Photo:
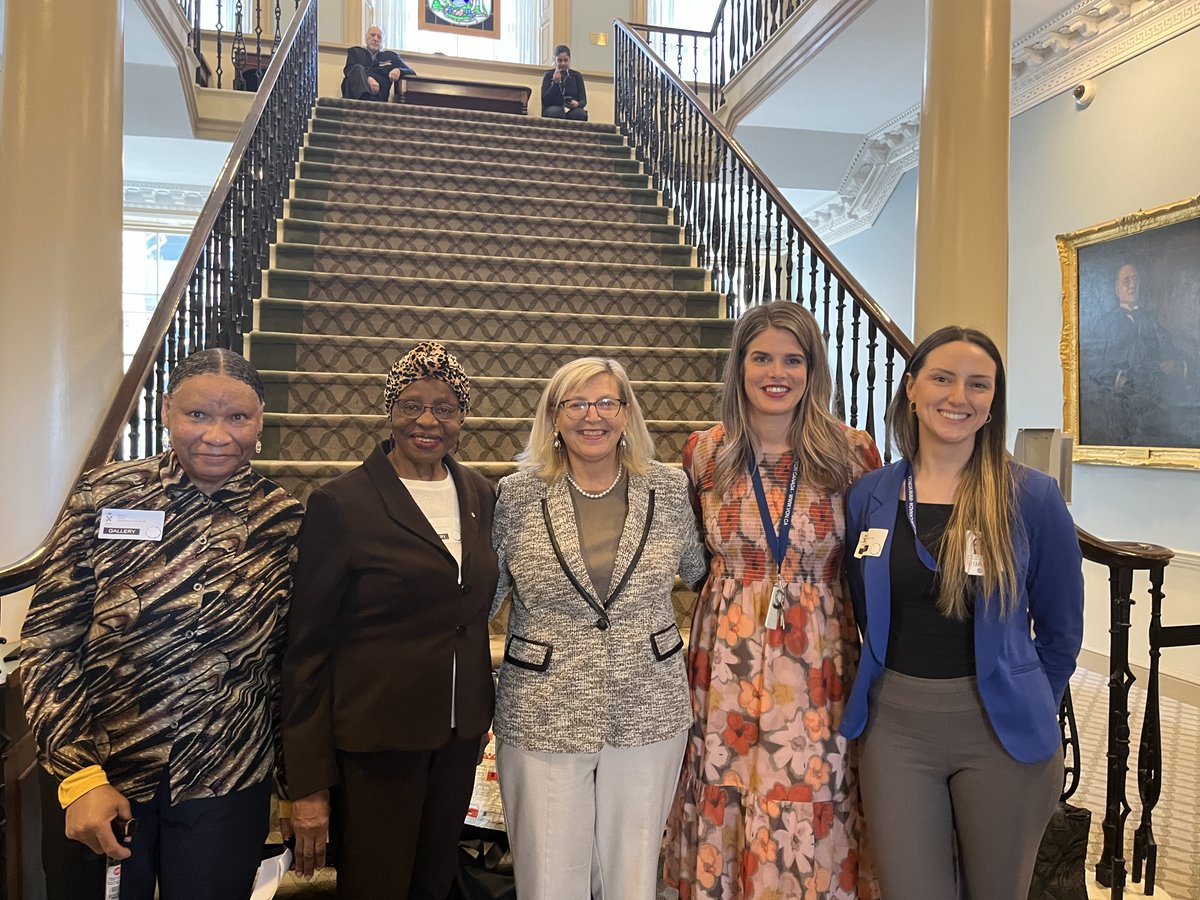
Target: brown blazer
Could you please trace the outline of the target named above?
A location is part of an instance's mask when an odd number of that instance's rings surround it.
[[[447,456],[445,462],[457,486],[462,528],[462,584],[453,559],[385,457],[391,441],[384,441],[362,465],[312,493],[300,534],[283,674],[282,730],[288,794],[299,798],[339,783],[336,751],[362,752],[432,750],[449,743],[453,660],[457,657],[456,701],[458,737],[481,736],[489,727],[495,702],[488,641],[488,610],[497,585],[497,557],[490,543],[495,494],[486,479]]]

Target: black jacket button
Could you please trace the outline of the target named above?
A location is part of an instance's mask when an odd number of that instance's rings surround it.
[[[460,624],[456,628],[456,633],[460,635],[465,634],[467,629],[465,625]]]
[[[471,586],[468,584],[461,584],[460,589],[461,593],[465,595],[471,593]]]
[[[609,626],[609,621],[605,618],[602,617],[596,620],[596,627],[602,631],[606,630]]]

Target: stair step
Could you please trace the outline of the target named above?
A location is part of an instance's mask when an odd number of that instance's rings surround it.
[[[427,227],[396,227],[331,223],[326,224],[297,219],[287,219],[281,224],[282,240],[287,243],[326,247],[425,252],[448,252],[463,256],[493,256],[520,259],[551,259],[560,261],[618,263],[631,260],[658,266],[692,267],[695,253],[693,247],[677,244],[652,244],[623,241],[584,240],[557,235],[543,236],[521,236],[494,232],[440,231]]]
[[[456,127],[458,123],[416,119],[402,120],[377,126],[369,121],[331,117],[314,117],[311,126],[311,134],[331,136],[347,145],[356,145],[362,139],[371,139],[397,145],[407,143],[432,146],[449,145],[453,148],[471,148],[465,151],[447,150],[448,154],[473,151],[478,148],[491,148],[499,159],[506,159],[511,154],[562,146],[562,136],[547,141],[544,137],[534,140],[521,131],[483,135]],[[570,140],[571,155],[582,164],[590,164],[594,160],[633,160],[631,148],[624,142],[581,142]]]
[[[261,437],[264,455],[277,460],[362,460],[377,442],[390,433],[389,418],[384,415],[304,414],[266,413],[264,417]],[[462,428],[456,458],[463,460],[512,460],[524,448],[530,432],[530,415],[488,418],[468,416]],[[684,444],[692,432],[709,426],[707,421],[648,420],[646,424],[655,443],[657,457],[664,461],[679,462]]]
[[[711,291],[653,291],[574,285],[568,292],[558,285],[490,284],[483,282],[446,281],[438,279],[309,272],[283,269],[272,269],[264,274],[263,292],[271,298],[348,301],[363,303],[398,304],[431,308],[463,308],[532,311],[550,309],[565,312],[623,315],[638,314],[686,317],[717,317],[725,307],[721,295]]]
[[[610,181],[600,184],[579,184],[561,180],[550,180],[551,173],[534,171],[539,176],[535,179],[528,179],[516,171],[506,176],[493,176],[445,171],[445,166],[437,170],[407,174],[356,166],[338,165],[320,162],[301,161],[296,166],[296,178],[342,184],[370,185],[376,190],[409,186],[415,180],[425,189],[459,192],[483,192],[527,198],[570,200],[591,203],[627,203],[652,205],[658,202],[658,192],[648,187],[646,176],[624,176],[641,181],[639,185],[626,185]],[[472,162],[468,168],[476,168]]]
[[[669,221],[670,211],[658,205],[652,191],[627,190],[628,199],[620,202],[590,201],[575,199],[544,199],[528,193],[507,194],[485,191],[486,185],[477,185],[478,193],[447,189],[427,188],[428,180],[422,178],[422,186],[378,186],[370,184],[332,182],[299,178],[293,181],[292,196],[306,199],[360,204],[365,207],[382,203],[391,206],[462,210],[517,215],[529,212],[532,206],[548,217],[564,219],[607,219],[624,223],[664,224]],[[468,186],[463,178],[457,186]]]
[[[727,350],[662,347],[629,349],[619,346],[556,343],[540,345],[517,344],[501,345],[448,340],[444,342],[449,352],[456,354],[468,372],[487,372],[496,377],[547,377],[565,363],[583,356],[614,357],[625,366],[632,379],[674,382],[712,382],[720,380]],[[393,338],[320,336],[254,331],[247,338],[250,359],[258,369],[299,371],[385,372],[407,348]]]
[[[306,502],[312,490],[357,468],[374,447],[374,443],[363,448],[363,457],[359,459],[333,460],[283,460],[260,458],[251,463],[254,470],[282,487],[302,502]],[[465,465],[481,473],[494,485],[502,477],[516,470],[516,463],[511,461],[479,461],[459,460]]]
[[[646,174],[602,169],[582,170],[573,165],[573,160],[559,153],[549,164],[531,164],[525,161],[512,161],[506,153],[503,159],[497,159],[494,147],[481,148],[477,156],[460,154],[451,159],[441,156],[432,156],[426,148],[407,153],[332,149],[308,146],[302,149],[301,172],[307,177],[337,179],[321,174],[321,166],[330,166],[347,173],[361,173],[362,177],[344,177],[340,179],[381,184],[404,184],[410,182],[416,173],[441,174],[463,174],[492,179],[512,179],[529,182],[549,182],[562,185],[602,187],[608,189],[650,189],[650,179]],[[308,171],[309,164],[315,167]]]
[[[339,154],[351,154],[375,160],[386,166],[391,158],[427,156],[442,160],[453,157],[462,152],[464,135],[456,132],[443,132],[427,128],[421,138],[407,139],[381,138],[360,134],[344,134],[315,130],[308,132],[305,151],[319,149],[335,155],[331,161],[340,161]],[[587,148],[571,148],[567,165],[571,165],[577,173],[585,170],[580,161],[586,161],[586,170],[600,172],[641,173],[641,163],[633,158],[628,148],[611,145],[597,145],[594,156],[584,152]],[[559,167],[564,166],[564,152],[556,146],[548,150],[530,148],[527,141],[513,139],[508,147],[493,139],[485,144],[491,156],[505,162],[517,165]]]
[[[307,221],[366,226],[412,226],[435,232],[457,231],[519,236],[560,237],[565,230],[570,232],[571,238],[596,241],[680,245],[681,231],[679,226],[668,224],[642,224],[573,218],[566,226],[561,219],[547,216],[499,214],[475,210],[412,208],[381,206],[367,207],[357,204],[297,198],[285,201],[285,216],[288,221]]]
[[[273,371],[260,371],[266,390],[266,410],[275,413],[323,414],[333,411],[346,414],[381,414],[383,409],[384,374]],[[646,418],[660,420],[702,420],[713,416],[720,384],[716,382],[700,383],[643,382],[633,382],[634,393]],[[472,415],[481,417],[532,416],[548,378],[507,378],[471,375]],[[406,343],[396,347],[397,356],[408,347]]]
[[[436,253],[350,248],[279,243],[272,248],[273,266],[308,271],[419,277],[494,283],[551,284],[567,287],[577,284],[655,290],[701,291],[707,287],[707,270],[691,267],[579,262],[562,263],[556,260],[538,259],[520,259],[486,256],[467,257],[456,253]]]
[[[313,335],[336,335],[394,338],[398,340],[423,339],[507,343],[550,343],[568,336],[582,343],[605,346],[662,346],[723,349],[729,346],[733,322],[727,319],[673,318],[663,317],[584,315],[558,312],[519,312],[469,309],[435,309],[398,305],[353,303],[342,301],[313,301],[266,298],[255,301],[255,327],[264,331]]]
[[[314,109],[314,117],[362,121],[380,128],[405,121],[439,122],[448,127],[480,133],[506,133],[527,135],[531,141],[536,137],[557,141],[594,141],[623,142],[623,138],[612,123],[582,122],[500,113],[371,101],[356,101],[337,98],[321,98]]]

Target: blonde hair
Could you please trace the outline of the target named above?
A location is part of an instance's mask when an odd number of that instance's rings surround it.
[[[787,301],[777,301],[751,308],[742,315],[734,329],[730,354],[726,363],[720,399],[720,413],[727,437],[714,462],[714,491],[723,496],[739,475],[747,470],[751,450],[748,402],[744,388],[745,357],[749,344],[768,328],[779,328],[795,337],[806,359],[807,387],[795,410],[787,440],[799,463],[799,477],[806,483],[836,492],[844,491],[849,484],[851,472],[850,453],[843,425],[831,412],[832,382],[823,338],[813,316],[800,305]]]
[[[566,447],[556,450],[553,446],[557,436],[555,421],[558,405],[562,400],[577,393],[592,379],[601,375],[610,375],[617,381],[622,400],[626,403],[625,447],[618,444],[618,459],[628,471],[637,475],[645,474],[654,455],[654,445],[626,370],[617,360],[586,356],[563,365],[550,379],[538,402],[527,444],[516,458],[521,469],[536,472],[545,482],[553,484],[567,473]]]
[[[917,347],[909,361],[901,383],[908,386],[923,367],[930,352],[944,344],[961,341],[981,347],[996,365],[996,379],[989,420],[976,433],[973,451],[960,476],[951,513],[939,551],[938,608],[945,616],[962,621],[969,614],[975,586],[965,569],[967,531],[977,534],[976,551],[982,558],[984,575],[978,576],[986,597],[997,596],[1001,618],[1011,615],[1016,607],[1017,581],[1013,543],[1013,519],[1016,512],[1016,466],[1006,448],[1006,377],[1001,356],[993,341],[978,330],[949,325],[929,335]],[[885,416],[893,444],[913,464],[919,457],[919,424],[904,390],[896,390]]]

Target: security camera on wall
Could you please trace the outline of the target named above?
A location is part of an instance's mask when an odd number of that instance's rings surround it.
[[[1096,96],[1096,84],[1094,80],[1088,79],[1077,84],[1072,91],[1077,108],[1084,109],[1088,107]]]
[[[1069,503],[1071,499],[1072,460],[1074,440],[1073,436],[1058,429],[1044,428],[1025,428],[1018,431],[1013,455],[1018,462],[1049,475],[1055,479],[1065,500]]]

